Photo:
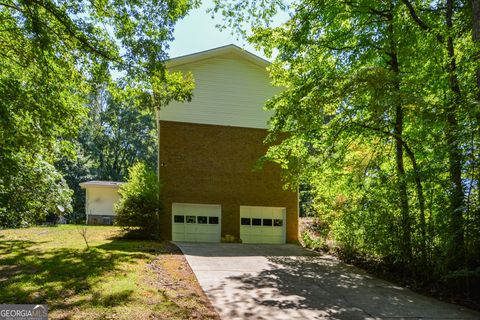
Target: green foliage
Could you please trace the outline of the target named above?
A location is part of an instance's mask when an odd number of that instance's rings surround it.
[[[176,22],[187,14],[188,10],[198,5],[198,0],[184,0],[159,2],[155,0],[99,1],[76,0],[72,1],[25,1],[7,0],[0,3],[0,71],[0,173],[0,210],[4,212],[14,210],[11,214],[24,216],[33,212],[30,208],[35,199],[32,192],[28,192],[14,201],[9,198],[13,187],[10,181],[17,181],[16,186],[31,188],[26,181],[24,186],[17,178],[28,173],[19,173],[22,167],[18,162],[27,162],[36,165],[28,169],[42,171],[43,163],[59,165],[63,174],[69,174],[68,181],[73,190],[78,188],[78,181],[87,177],[82,163],[75,164],[75,151],[79,151],[78,145],[74,142],[82,125],[87,121],[88,109],[84,107],[89,103],[92,93],[97,93],[102,85],[110,82],[110,72],[123,77],[135,94],[135,105],[152,106],[152,90],[160,86],[154,78],[164,74],[164,62],[167,57],[168,42],[172,40],[173,28]],[[140,118],[132,109],[131,98],[124,101],[119,93],[113,100],[117,107],[116,111],[122,118],[131,120],[129,124],[147,122],[149,117]],[[112,164],[100,164],[98,171],[100,176],[123,176],[126,165],[122,163],[112,168]],[[111,147],[111,133],[101,147]],[[74,203],[76,208],[83,202],[78,194]],[[79,171],[71,174],[67,172],[70,168]],[[56,194],[44,195],[55,200]],[[51,166],[52,175],[57,176],[56,170]],[[129,87],[124,83],[118,92]],[[113,118],[115,112],[104,114]],[[147,145],[152,141],[148,134]],[[150,124],[143,130],[151,130]],[[132,153],[130,146],[125,152]],[[125,112],[119,110],[127,105]],[[113,153],[112,146],[107,153]],[[17,207],[10,207],[15,202]]]
[[[84,156],[84,152],[78,142],[74,142],[76,157],[62,156],[60,159],[56,161],[55,166],[62,174],[69,188],[73,191],[72,202],[72,211],[64,214],[65,217],[69,223],[83,224],[86,220],[85,204],[86,198],[86,191],[80,187],[79,183],[86,181],[93,180],[94,176],[91,174],[92,168],[91,162]]]
[[[166,71],[161,74],[156,74],[151,77],[152,94],[153,106],[155,110],[160,110],[162,106],[166,106],[172,101],[178,101],[180,102],[191,101],[193,93],[194,85],[193,75],[190,73],[184,74],[180,72],[170,72]]]
[[[307,232],[305,232],[300,236],[302,237],[303,245],[308,248],[315,250],[321,250],[328,249],[328,247],[326,246],[323,238],[316,238],[312,237],[312,235]]]
[[[244,35],[268,56],[277,53],[269,69],[275,85],[285,88],[282,92],[268,101],[266,107],[276,112],[271,122],[269,142],[286,133],[288,138],[270,148],[265,158],[281,165],[293,186],[301,183],[311,186],[311,205],[330,231],[322,235],[325,241],[345,257],[358,255],[400,267],[407,274],[416,274],[418,278],[438,279],[456,269],[476,269],[480,263],[480,193],[479,156],[480,146],[478,85],[475,78],[480,66],[479,59],[472,59],[479,46],[472,42],[472,16],[467,2],[447,0],[440,3],[400,1],[377,2],[368,0],[356,1],[241,1],[216,1],[213,11],[223,14],[226,25]],[[270,23],[273,16],[281,9],[288,9],[289,18],[280,26],[272,27]],[[251,32],[245,32],[246,23],[252,27]]]
[[[137,105],[138,101],[134,93],[124,85],[116,83],[98,90],[91,98],[88,106],[89,110],[89,118],[85,123],[82,129],[78,140],[82,152],[88,160],[91,174],[95,179],[121,181],[127,177],[129,167],[138,161],[148,163],[152,169],[156,167],[156,139],[155,120],[151,110],[142,111]]]
[[[159,216],[162,212],[162,208],[159,195],[160,189],[157,177],[154,171],[148,169],[144,163],[137,163],[129,169],[128,179],[127,182],[121,185],[119,191],[121,197],[115,206],[116,219],[115,223],[129,230],[139,228],[141,236],[147,238],[159,238]]]
[[[17,154],[14,160],[16,162],[10,165],[8,175],[4,174],[0,175],[0,202],[2,206],[0,209],[0,227],[7,228],[24,227],[45,222],[47,216],[55,217],[72,211],[71,202],[71,197],[72,193],[61,174],[59,174],[53,166],[39,157],[31,158],[22,154]]]

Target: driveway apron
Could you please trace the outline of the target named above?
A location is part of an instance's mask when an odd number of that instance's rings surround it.
[[[435,299],[417,294],[409,290],[370,276],[360,269],[344,264],[333,256],[316,254],[297,245],[273,245],[182,243],[176,243],[185,256],[203,289],[220,315],[224,319],[283,319],[287,320],[302,319],[451,319],[480,319],[480,313],[463,307],[442,302]]]

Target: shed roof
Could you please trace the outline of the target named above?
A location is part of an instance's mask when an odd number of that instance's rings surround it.
[[[271,64],[270,62],[233,44],[227,45],[211,49],[177,57],[170,59],[166,61],[166,66],[169,68],[178,66],[211,58],[222,55],[231,53],[236,54],[241,57],[255,64],[256,65],[264,68]]]
[[[80,183],[81,188],[93,187],[112,188],[118,188],[124,182],[110,181],[88,181]]]

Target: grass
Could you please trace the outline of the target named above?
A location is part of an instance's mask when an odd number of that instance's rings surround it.
[[[0,230],[0,303],[46,303],[49,307],[49,318],[55,319],[219,319],[198,284],[194,275],[184,258],[175,246],[167,242],[143,241],[123,239],[121,231],[117,227],[88,226],[86,235],[90,249],[88,249],[81,234],[81,227],[68,225],[53,227],[39,227],[24,229]]]

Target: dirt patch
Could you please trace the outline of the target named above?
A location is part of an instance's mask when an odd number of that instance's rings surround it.
[[[188,263],[178,247],[170,243],[165,243],[163,254],[154,259],[147,267],[153,272],[154,276],[147,279],[149,285],[157,289],[164,298],[176,305],[182,310],[184,319],[220,319],[220,318],[203,291]]]

